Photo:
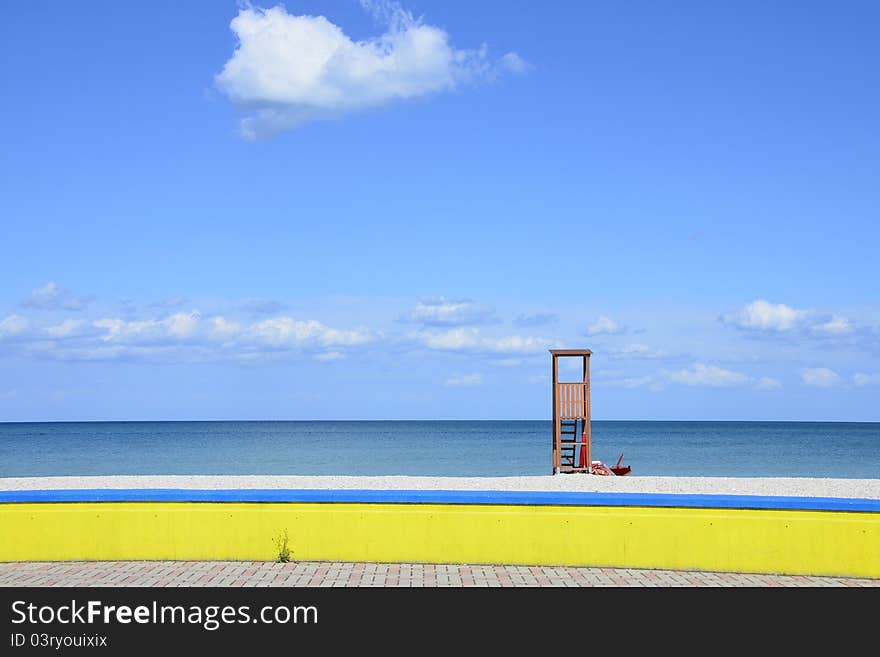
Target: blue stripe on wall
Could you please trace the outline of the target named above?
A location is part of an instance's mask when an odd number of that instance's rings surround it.
[[[772,496],[571,492],[523,491],[400,490],[276,489],[76,489],[45,490],[0,491],[0,503],[118,502],[208,502],[327,503],[443,504],[530,505],[679,507],[871,512],[880,512],[880,500],[855,498],[797,497]]]

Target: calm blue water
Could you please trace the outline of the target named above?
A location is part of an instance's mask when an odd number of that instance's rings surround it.
[[[305,474],[505,476],[550,473],[550,421],[410,421],[244,422],[0,423],[0,476],[147,474]],[[633,475],[765,476],[813,476],[855,478],[880,478],[880,423],[690,422],[609,421],[593,423],[595,458],[614,463],[622,450],[626,454],[624,462],[633,466]]]

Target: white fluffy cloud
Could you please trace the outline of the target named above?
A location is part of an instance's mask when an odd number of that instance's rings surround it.
[[[252,314],[269,315],[279,313],[287,309],[287,305],[268,299],[260,299],[257,298],[245,300],[240,307],[242,311]]]
[[[481,385],[483,381],[482,375],[478,373],[471,373],[473,374],[459,375],[446,378],[445,385],[449,387],[469,387]]]
[[[346,321],[326,323],[306,317],[244,312],[239,303],[225,303],[214,307],[226,310],[203,314],[195,310],[155,310],[155,316],[120,312],[117,305],[65,313],[37,312],[0,316],[0,353],[52,359],[122,359],[203,360],[308,358],[326,362],[355,356],[359,353],[386,356],[409,352],[417,356],[435,351],[434,359],[453,353],[458,363],[468,362],[467,369],[488,365],[516,368],[537,366],[547,354],[547,349],[573,345],[520,330],[502,331],[492,308],[469,301],[437,297],[421,299],[405,318],[418,324],[404,327],[386,315],[387,329],[382,330],[381,312],[352,313],[350,308],[336,317],[360,316],[379,323],[364,327]],[[740,385],[767,391],[782,388],[780,380],[751,371],[744,373],[709,364],[719,357],[721,363],[733,362],[736,356],[706,353],[697,361],[657,350],[646,344],[633,343],[601,349],[597,355],[600,368],[616,364],[620,369],[613,374],[605,373],[601,383],[610,387],[658,389],[674,385],[718,387]],[[861,366],[864,371],[842,377],[826,367],[797,370],[804,385],[849,387],[880,385],[880,377],[867,352]],[[820,322],[809,316],[792,335],[796,340],[819,339],[814,331],[823,330],[827,335],[841,335],[849,330],[849,321],[842,317],[829,315]],[[862,326],[836,341],[840,344],[871,347],[869,328]],[[619,325],[608,317],[600,317],[602,330],[613,330]],[[651,361],[661,363],[656,369],[645,371]],[[786,322],[764,323],[759,325],[786,326]],[[576,329],[561,337],[576,338]],[[521,323],[542,323],[532,317]],[[797,367],[810,363],[806,358]]]
[[[197,310],[189,313],[183,312],[174,314],[161,319],[131,321],[115,318],[105,318],[94,321],[93,326],[104,331],[99,337],[103,342],[122,344],[150,344],[187,339],[195,336],[200,326],[200,316]]]
[[[491,322],[494,318],[494,309],[468,300],[451,300],[444,297],[430,297],[419,300],[415,308],[406,319],[428,326],[458,326]]]
[[[451,46],[448,34],[443,29],[421,22],[394,2],[368,2],[363,4],[385,20],[387,31],[379,36],[356,42],[324,16],[292,15],[281,5],[268,9],[245,6],[229,24],[238,41],[237,48],[215,79],[217,87],[245,112],[240,131],[246,139],[266,136],[312,120],[378,106],[394,101],[417,98],[452,89],[464,83],[490,78],[505,70],[516,73],[526,71],[527,65],[516,53],[509,53],[497,61],[491,61],[485,47],[475,50],[460,50]]]
[[[604,315],[601,315],[591,324],[587,328],[587,335],[591,336],[606,335],[612,335],[622,333],[624,329],[619,323]]]
[[[761,300],[757,300],[741,308],[738,312],[724,316],[724,321],[740,328],[747,329],[769,331],[789,331],[799,326],[809,315],[808,311],[795,309],[784,304],[776,304]]]
[[[794,308],[785,304],[777,304],[762,300],[757,300],[748,304],[736,312],[723,315],[721,318],[724,323],[750,332],[769,334],[796,334],[828,339],[838,338],[852,334],[855,329],[848,318],[838,315],[823,315],[810,310]]]
[[[243,332],[243,328],[241,324],[232,320],[229,320],[221,316],[216,316],[209,319],[210,325],[208,330],[210,336],[221,341],[225,341],[232,340]]]
[[[761,377],[756,381],[756,386],[761,389],[778,389],[782,387],[782,383],[778,380],[774,378],[770,377]]]
[[[556,323],[560,320],[557,315],[553,313],[541,312],[528,315],[521,314],[513,321],[517,326],[524,327],[532,327]]]
[[[325,352],[315,355],[315,359],[322,362],[329,362],[334,361],[341,360],[345,358],[345,354],[341,352],[337,351],[331,351]]]
[[[49,337],[58,339],[70,337],[77,334],[83,330],[87,325],[85,321],[77,319],[66,319],[60,323],[46,328],[46,333]]]
[[[482,335],[477,328],[457,328],[442,332],[422,331],[413,335],[416,342],[432,350],[508,354],[521,354],[536,353],[550,348],[551,343],[545,339],[518,335],[498,337],[487,337]]]
[[[619,372],[610,378],[602,380],[601,385],[609,387],[632,388],[648,387],[655,391],[663,390],[668,384],[678,384],[697,387],[710,387],[717,388],[733,386],[751,386],[763,390],[770,390],[782,388],[782,383],[775,378],[767,377],[755,377],[722,368],[717,366],[696,362],[689,368],[673,371],[662,370],[658,374],[632,377],[625,377]]]
[[[665,358],[668,354],[665,352],[641,343],[633,343],[618,347],[610,347],[605,350],[610,357],[620,359],[654,359]]]
[[[25,318],[18,315],[10,315],[0,320],[0,339],[7,339],[16,337],[25,333],[30,326],[30,322]]]
[[[154,302],[149,305],[152,307],[169,309],[179,307],[187,303],[188,299],[182,295],[169,298]]]
[[[513,73],[525,73],[532,69],[531,65],[516,53],[514,52],[508,52],[500,58],[500,67]]]
[[[300,320],[289,317],[277,317],[245,325],[218,315],[204,320],[197,311],[177,313],[161,319],[130,321],[114,318],[95,320],[94,326],[104,331],[99,337],[104,342],[120,344],[141,345],[176,343],[194,340],[207,343],[220,342],[229,347],[265,347],[273,349],[292,349],[306,347],[351,347],[365,344],[373,340],[373,335],[367,330],[343,330],[329,327],[316,320]]]
[[[852,332],[852,325],[848,319],[840,316],[834,316],[827,321],[815,324],[810,328],[817,333],[831,335],[843,335]]]
[[[30,295],[23,303],[24,307],[46,310],[54,310],[58,309],[79,311],[85,309],[88,304],[88,299],[76,296],[68,290],[62,287],[54,281],[49,281],[43,286],[32,291]]]
[[[805,385],[817,387],[829,387],[833,386],[839,382],[840,376],[834,371],[828,368],[822,367],[817,368],[806,368],[801,371],[801,380]]]
[[[341,330],[328,327],[317,320],[298,320],[288,317],[279,317],[261,321],[251,325],[245,333],[246,337],[250,338],[267,345],[274,347],[290,348],[310,344],[315,344],[325,347],[348,347],[362,345],[373,340],[372,334],[364,330]]]
[[[264,354],[295,353],[313,354],[319,360],[333,360],[345,357],[347,351],[374,342],[379,336],[366,328],[345,329],[328,326],[316,320],[303,320],[281,316],[250,323],[244,323],[218,315],[205,317],[195,310],[175,313],[162,317],[131,320],[115,317],[105,317],[93,320],[68,318],[57,323],[40,325],[16,314],[0,319],[0,341],[8,348],[21,349],[34,356],[65,360],[107,360],[127,358],[155,358],[162,357],[210,359],[215,358],[240,358],[253,360]]]
[[[619,387],[631,389],[652,385],[655,381],[654,377],[650,376],[644,376],[640,377],[630,377],[609,379],[601,384],[610,387]]]
[[[48,341],[74,339],[90,335],[94,337],[98,331],[88,322],[82,319],[67,318],[55,324],[42,325],[27,318],[17,315],[11,315],[0,319],[0,341],[14,342],[24,345],[33,345]]]
[[[853,375],[853,381],[855,385],[860,387],[869,385],[880,384],[880,373],[869,374],[867,373],[858,372]]]
[[[673,382],[691,386],[699,386],[720,387],[744,384],[753,381],[752,377],[716,366],[697,362],[691,368],[666,373],[668,379]]]

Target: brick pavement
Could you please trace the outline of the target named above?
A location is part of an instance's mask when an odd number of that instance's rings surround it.
[[[456,564],[305,562],[286,563],[256,562],[214,562],[126,561],[122,562],[24,562],[0,563],[0,586],[159,586],[340,587],[502,587],[605,586],[646,587],[737,586],[758,587],[825,587],[858,586],[880,587],[880,579],[768,575],[712,572],[570,567]]]

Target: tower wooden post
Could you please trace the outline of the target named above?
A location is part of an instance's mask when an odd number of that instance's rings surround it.
[[[560,431],[558,411],[558,368],[558,359],[557,355],[552,353],[552,385],[553,423],[552,460],[552,469],[551,474],[558,474],[560,469]]]

